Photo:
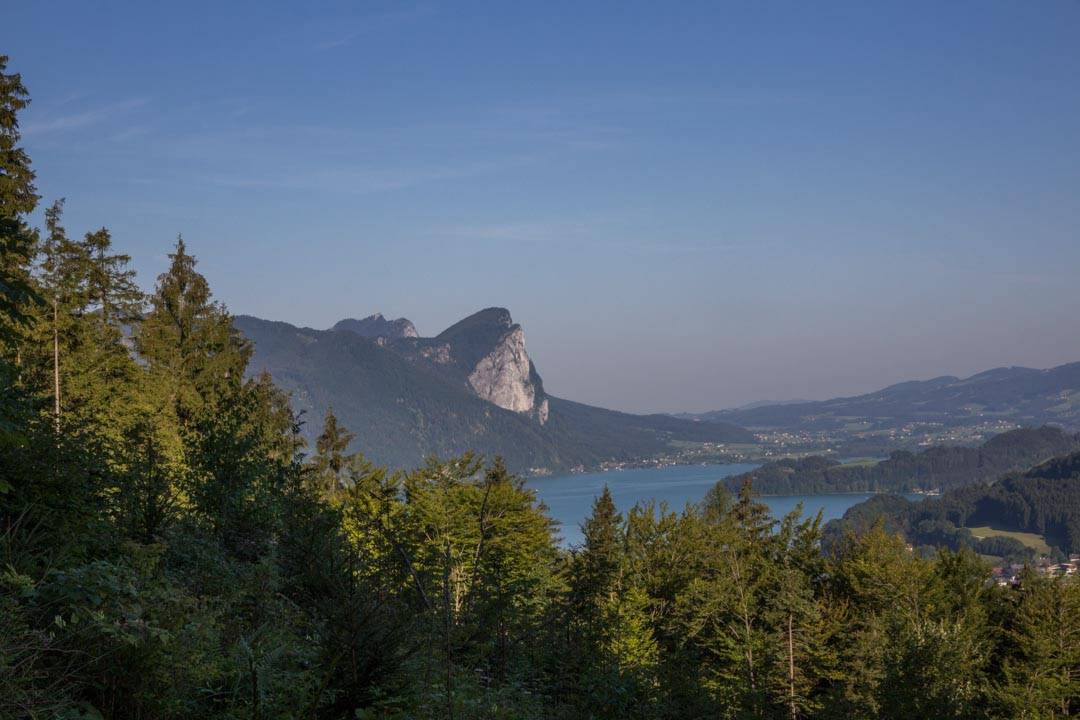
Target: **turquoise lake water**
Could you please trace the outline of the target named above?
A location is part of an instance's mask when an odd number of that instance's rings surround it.
[[[620,512],[624,512],[639,502],[654,499],[657,503],[666,502],[671,510],[681,511],[687,503],[698,502],[718,480],[754,469],[757,464],[725,464],[721,465],[697,465],[625,470],[529,479],[528,484],[548,506],[551,516],[561,524],[560,531],[563,544],[572,545],[582,542],[580,525],[590,512],[594,499],[607,483]],[[869,494],[850,493],[842,494],[786,496],[768,496],[760,498],[778,519],[802,502],[804,514],[809,515],[822,511],[824,521],[841,517],[848,508],[869,498]]]

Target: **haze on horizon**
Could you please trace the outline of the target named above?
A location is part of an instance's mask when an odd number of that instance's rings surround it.
[[[233,312],[324,328],[344,317],[409,317],[426,336],[485,306],[506,306],[526,330],[530,352],[550,393],[630,411],[703,411],[760,400],[849,395],[909,379],[970,374],[1003,364],[1047,367],[1080,359],[1080,237],[1080,2],[1049,2],[866,3],[600,4],[338,3],[158,4],[89,2],[19,3],[6,10],[19,34],[0,31],[0,45],[34,97],[22,128],[45,204],[66,195],[65,225],[74,233],[108,225],[120,250],[131,253],[145,287],[165,268],[165,249],[182,232],[216,293]]]

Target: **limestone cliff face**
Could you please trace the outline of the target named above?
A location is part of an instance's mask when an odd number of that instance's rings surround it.
[[[537,419],[542,426],[548,421],[550,411],[548,398],[544,397],[540,402],[536,410]]]
[[[476,312],[451,326],[434,338],[419,337],[414,325],[405,319],[388,320],[379,313],[360,320],[346,319],[336,324],[332,330],[349,332],[367,338],[411,362],[453,382],[462,384],[477,396],[504,409],[528,415],[543,425],[549,418],[549,405],[543,390],[542,381],[527,353],[524,332],[505,308],[492,307]]]
[[[513,326],[487,355],[480,359],[468,377],[468,384],[478,396],[502,408],[522,413],[531,412],[537,405],[537,390],[532,380],[532,363],[526,351],[524,332],[520,326]]]

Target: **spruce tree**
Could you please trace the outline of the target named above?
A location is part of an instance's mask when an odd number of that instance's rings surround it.
[[[323,495],[332,495],[341,489],[343,474],[348,464],[348,458],[345,453],[350,443],[356,436],[338,423],[332,408],[328,408],[324,419],[323,430],[316,440],[316,451],[312,459],[312,469],[316,490]]]
[[[571,570],[570,593],[577,612],[590,628],[590,632],[596,632],[602,609],[610,599],[616,588],[622,552],[621,527],[622,519],[616,508],[609,488],[605,485],[601,494],[594,501],[591,513],[581,527],[585,542],[575,555]]]
[[[211,298],[211,292],[205,277],[196,271],[196,259],[188,253],[181,237],[170,255],[170,268],[158,278],[156,289],[150,300],[151,308],[136,334],[136,348],[157,375],[172,386],[172,401],[181,424],[188,428],[198,412],[209,411],[222,401],[234,395],[242,385],[244,372],[251,352],[250,346],[234,327],[229,313]]]
[[[123,326],[137,320],[143,299],[128,265],[130,257],[113,252],[109,232],[103,228],[77,241],[69,238],[62,224],[63,200],[59,200],[46,211],[47,236],[40,247],[37,265],[38,284],[46,301],[25,346],[23,362],[28,384],[49,398],[54,426],[59,429],[61,418],[70,418],[73,431],[110,434],[114,440],[121,441],[133,400],[131,393],[138,372],[123,339]]]
[[[1005,657],[1002,668],[1002,681],[995,694],[1003,713],[1016,718],[1063,718],[1075,716],[1080,708],[1080,580],[1049,578],[1029,569],[1022,574],[1019,587],[1011,601],[1011,610],[1007,619]]]
[[[37,234],[26,224],[26,218],[37,206],[38,198],[34,184],[34,175],[28,155],[19,145],[20,136],[18,115],[29,105],[29,97],[18,73],[6,73],[8,57],[0,54],[0,444],[16,430],[23,407],[24,398],[17,388],[17,369],[20,363],[19,351],[20,343],[31,321],[31,311],[41,301],[31,277],[32,262],[36,251]],[[0,490],[7,481],[0,479]]]

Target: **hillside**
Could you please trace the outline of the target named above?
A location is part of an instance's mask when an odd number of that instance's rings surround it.
[[[1017,545],[994,538],[980,540],[972,534],[970,528],[993,527],[1004,535],[1024,533],[1044,537],[1047,544],[1065,553],[1080,552],[1080,453],[1075,452],[1043,463],[1021,473],[1008,473],[992,484],[970,485],[947,492],[941,497],[912,502],[898,496],[882,495],[850,508],[841,520],[829,522],[827,535],[831,542],[848,532],[862,533],[876,522],[883,522],[887,529],[904,534],[912,544],[954,548],[968,546],[990,555],[1006,555],[992,550]]]
[[[487,456],[502,455],[511,469],[522,472],[560,471],[579,466],[594,467],[602,462],[643,460],[669,451],[673,441],[708,442],[753,442],[753,435],[733,425],[685,421],[662,415],[639,416],[596,408],[546,395],[539,375],[525,351],[523,332],[504,309],[490,308],[467,318],[434,338],[363,336],[344,323],[341,330],[318,330],[245,316],[235,318],[236,327],[255,344],[249,374],[269,371],[277,384],[291,394],[293,408],[304,413],[304,433],[310,441],[321,429],[322,417],[331,405],[340,421],[358,435],[351,446],[376,462],[394,467],[415,467],[430,455],[448,456],[472,449]],[[380,323],[366,323],[370,327],[394,329]]]
[[[1023,426],[1038,426],[1049,423],[1080,430],[1080,361],[1044,370],[1019,367],[993,369],[964,379],[948,376],[922,381],[902,382],[872,393],[821,401],[777,404],[758,407],[715,411],[694,416],[702,420],[731,422],[745,427],[829,430],[855,422],[868,422],[871,429],[893,428],[909,422],[932,422],[953,425],[973,424],[995,419],[1007,420]]]
[[[752,471],[726,479],[729,488],[736,489],[747,480],[752,481],[755,491],[764,494],[803,494],[853,492],[879,492],[906,493],[922,489],[947,490],[974,483],[987,483],[1010,471],[1026,469],[1045,460],[1080,449],[1080,438],[1053,427],[1035,429],[1019,429],[997,435],[978,447],[946,446],[929,448],[921,452],[895,451],[886,459],[877,463],[845,465],[834,459],[816,456],[770,462]]]

